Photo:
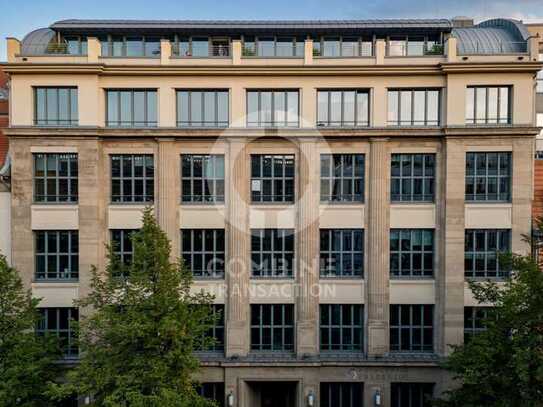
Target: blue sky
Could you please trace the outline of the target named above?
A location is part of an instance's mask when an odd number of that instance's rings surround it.
[[[543,0],[354,0],[184,0],[0,0],[0,61],[5,60],[5,38],[10,36],[21,39],[27,33],[36,28],[47,26],[55,21],[68,18],[112,18],[135,19],[355,19],[378,18],[415,18],[438,17],[450,18],[459,15],[469,16],[479,20],[491,17],[501,17],[508,16],[529,21],[543,21]]]

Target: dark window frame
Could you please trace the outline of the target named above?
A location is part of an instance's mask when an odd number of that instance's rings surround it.
[[[37,308],[40,315],[40,319],[37,324],[35,330],[36,334],[42,336],[47,334],[56,336],[59,338],[63,337],[67,339],[67,343],[60,343],[63,353],[64,358],[68,359],[77,358],[79,354],[79,350],[77,346],[77,339],[75,336],[75,332],[72,326],[72,321],[79,321],[79,309],[72,307],[42,307],[44,308]],[[66,322],[67,328],[61,328],[61,309],[67,310],[68,318]],[[49,328],[50,321],[55,323],[55,328]],[[48,313],[54,313],[55,317],[51,319]]]
[[[211,304],[211,312],[215,319],[213,326],[203,335],[209,338],[214,338],[215,342],[211,345],[203,349],[196,350],[197,352],[206,353],[217,353],[224,352],[225,346],[226,325],[225,324],[225,304]]]
[[[397,229],[393,228],[390,231],[390,279],[426,279],[434,277],[435,261],[435,248],[434,229],[410,228]],[[425,239],[428,235],[431,240],[431,250],[427,250],[425,243]],[[414,243],[417,238],[419,234],[420,249],[417,249]],[[416,267],[417,262],[416,258],[420,256],[420,268]],[[408,257],[404,264],[404,255]],[[397,245],[393,242],[397,240]]]
[[[293,204],[295,199],[296,191],[296,187],[295,183],[296,177],[296,167],[295,162],[296,158],[294,154],[251,154],[251,203]],[[264,194],[266,185],[269,185],[270,194]],[[281,174],[276,175],[277,165],[281,170]],[[260,190],[255,189],[255,185],[259,185]],[[277,192],[279,184],[281,192]],[[269,166],[269,175],[266,174]],[[293,192],[288,194],[287,189]]]
[[[433,397],[435,388],[435,383],[405,382],[391,382],[391,407],[431,407],[432,403],[428,400]]]
[[[506,124],[512,124],[512,97],[513,85],[478,85],[476,86],[467,86],[466,91],[466,105],[465,120],[466,124],[473,125]],[[497,89],[496,110],[497,117],[494,119],[489,117],[489,95],[490,89]],[[484,118],[478,118],[478,102],[477,89],[485,89],[485,95]],[[507,102],[507,117],[503,118],[501,114],[502,89],[507,89],[507,94],[506,98]],[[473,112],[472,110],[473,117],[468,117],[468,101],[473,94]]]
[[[225,382],[203,382],[196,386],[196,391],[200,396],[210,400],[213,400],[217,403],[218,407],[225,407]]]
[[[482,278],[487,279],[491,278],[496,279],[503,279],[508,277],[510,273],[509,268],[505,265],[500,264],[499,257],[499,253],[507,253],[511,251],[512,240],[511,233],[511,229],[465,229],[465,245],[464,249],[465,253],[464,271],[466,279],[473,279]],[[484,241],[483,246],[483,250],[477,250],[478,240],[481,244],[480,237],[482,234]],[[482,260],[484,264],[482,268],[478,266],[477,259]],[[491,266],[494,265],[492,270],[487,269]],[[490,247],[489,245],[493,246],[494,241],[496,247]],[[467,267],[470,262],[472,267]]]
[[[34,104],[34,115],[33,117],[35,126],[52,127],[76,127],[79,123],[79,112],[78,87],[74,86],[33,86]],[[66,103],[68,119],[60,119],[61,104],[60,91],[67,91],[67,98]],[[56,101],[55,106],[56,118],[48,119],[49,109],[49,92],[54,92]],[[45,118],[40,119],[39,104],[39,93],[43,91],[44,93],[43,99],[45,104],[43,108]]]
[[[110,154],[111,181],[111,202],[115,204],[138,203],[142,204],[154,201],[154,154]],[[135,176],[135,158],[142,159],[142,176]],[[131,169],[131,175],[124,175],[124,163],[125,159],[131,161],[130,165]],[[119,160],[119,176],[113,176],[114,160]],[[135,189],[136,181],[141,181],[142,185],[142,194],[136,194]],[[130,181],[130,188],[131,192],[129,194],[124,191],[125,185],[125,181]],[[119,194],[114,194],[115,185],[118,185]],[[151,174],[147,173],[151,170]]]
[[[319,386],[320,400],[320,407],[360,407],[364,405],[363,401],[364,399],[364,382],[320,382]]]
[[[222,154],[181,154],[180,158],[181,162],[181,204],[199,203],[197,204],[222,203],[225,201],[225,156]],[[195,168],[198,161],[195,160],[200,160],[201,172],[201,176],[194,175],[196,171]],[[211,177],[206,174],[206,165],[209,165],[212,171]],[[191,166],[189,170],[190,174],[186,174],[185,164],[187,163]],[[191,194],[185,194],[187,184]],[[205,194],[206,187],[210,190],[211,194]],[[201,189],[201,193],[195,193],[199,186]]]
[[[294,304],[251,304],[251,352],[267,352],[278,353],[276,352],[289,353],[294,352],[295,346],[295,308]],[[275,320],[276,307],[279,307],[281,314],[279,324]],[[281,334],[281,342],[278,347],[274,342],[277,332]],[[267,334],[268,341],[263,341],[265,330],[269,330],[269,337]],[[285,337],[288,333],[293,343],[286,343]],[[269,323],[265,323],[265,315],[269,315]],[[258,331],[258,337],[254,334]],[[290,318],[292,323],[288,324]]]
[[[317,89],[317,127],[369,127],[371,118],[370,113],[370,89]],[[340,92],[341,94],[341,119],[338,123],[334,121],[330,120],[332,111],[331,93]],[[354,113],[352,125],[350,121],[345,120],[345,92],[354,93],[354,98],[353,113]],[[358,115],[359,111],[359,95],[365,95],[367,107],[366,114],[366,120],[363,121],[359,119]],[[326,111],[327,121],[319,117],[320,109],[319,111],[320,95],[327,94],[326,98],[327,102],[327,113]]]
[[[466,159],[465,190],[465,200],[470,203],[475,202],[511,202],[512,188],[512,171],[513,167],[512,158],[512,152],[466,152]],[[496,156],[496,174],[490,173],[490,165],[492,156]],[[496,194],[489,193],[490,186],[489,179],[495,179]],[[484,156],[485,168],[482,174],[479,173],[478,163]],[[501,173],[503,172],[502,163],[504,160],[507,164],[506,174]],[[478,188],[483,188],[485,192],[477,192]],[[483,181],[482,186],[478,181]],[[501,184],[505,180],[505,185]],[[471,188],[472,192],[468,192]],[[490,199],[495,195],[494,199]]]
[[[132,235],[138,232],[138,229],[110,229],[110,240],[114,255],[118,257],[120,261],[123,265],[128,266],[132,263],[134,253],[132,239]]]
[[[301,37],[284,35],[277,36],[275,35],[247,36],[243,35],[242,38],[242,58],[304,58],[305,41]],[[274,47],[273,55],[262,55],[258,52],[260,51],[259,42],[266,38],[268,41],[273,37],[273,49]],[[292,55],[284,55],[278,54],[278,48],[283,48],[276,45],[279,43],[289,43],[286,41],[280,41],[283,39],[290,39],[291,48],[288,48],[292,51]],[[248,40],[252,38],[252,42]]]
[[[157,89],[147,88],[107,88],[105,91],[105,97],[106,101],[105,105],[106,109],[106,127],[119,128],[154,128],[158,126],[159,115],[158,106],[158,94]],[[134,97],[136,93],[144,93],[144,116],[143,120],[136,120],[136,107]],[[123,108],[121,94],[128,93],[130,96],[130,104],[129,108],[130,112],[130,120],[121,120]],[[110,95],[116,94],[116,105],[115,107],[117,120],[109,119],[110,107]],[[154,111],[155,115],[155,120],[151,120],[153,111],[151,107],[152,101],[148,100],[154,97],[155,101]]]
[[[435,323],[434,308],[434,304],[390,304],[390,346],[391,352],[400,353],[434,353],[434,327]],[[426,324],[425,317],[425,312],[429,312],[431,321],[431,325]],[[425,332],[430,332],[428,340],[425,340]],[[415,334],[419,338],[414,338]]]
[[[52,281],[65,282],[78,281],[79,277],[79,234],[77,230],[34,230],[34,248],[35,270],[34,275],[36,281]],[[61,258],[67,260],[68,271],[64,272],[60,270],[61,264]],[[63,240],[67,243],[66,250],[61,250],[61,244]],[[52,265],[49,260],[54,258],[54,270],[50,271],[49,269]],[[40,240],[43,240],[43,250],[40,249]],[[49,248],[50,243],[54,243],[56,247]],[[43,261],[39,260],[43,258]]]
[[[433,203],[435,198],[436,153],[393,153],[391,156],[391,202],[395,203],[408,202],[424,202]],[[416,174],[416,167],[417,161],[421,161],[420,174]],[[414,193],[418,185],[422,193]],[[395,163],[398,163],[397,167],[397,171],[395,171]],[[408,169],[404,167],[404,163],[407,163]]]
[[[486,331],[485,322],[489,317],[493,310],[493,307],[477,306],[464,306],[464,343],[466,343],[475,335],[482,332]]]
[[[76,204],[78,201],[78,153],[33,153],[33,202],[41,204],[61,203],[62,204]],[[55,175],[48,175],[48,165],[49,159],[54,157],[55,161]],[[59,194],[61,183],[66,182],[68,194]],[[38,163],[41,157],[43,164],[43,175],[38,175]],[[54,188],[57,194],[49,194],[50,180],[55,183]],[[62,165],[66,165],[66,175],[60,175]],[[43,189],[43,194],[37,194],[40,185]]]
[[[181,229],[180,238],[181,258],[183,258],[184,263],[191,271],[194,279],[224,279],[225,275],[225,229]],[[213,236],[211,238],[213,247],[208,249],[206,243],[210,234]],[[190,242],[190,250],[186,251],[185,242],[188,238]],[[195,264],[201,264],[204,268],[197,270],[195,268]],[[211,271],[210,265],[205,258],[212,258]],[[196,248],[195,245],[197,241],[201,243],[201,247]],[[197,257],[201,260],[195,261]]]
[[[320,351],[330,353],[341,353],[345,352],[360,353],[364,352],[364,306],[361,304],[320,304],[319,311],[319,337]],[[335,321],[335,317],[339,317],[339,321]],[[346,317],[350,321],[343,321]],[[340,340],[338,342],[333,339]]]
[[[349,58],[372,57],[374,56],[375,48],[375,36],[371,37],[349,36],[343,36],[340,35],[336,36],[323,36],[316,38],[313,42],[313,56],[319,58]],[[326,46],[325,45],[327,41],[338,42],[339,55],[325,55]],[[348,44],[351,43],[357,43],[358,52],[350,52],[348,53],[344,52],[346,48],[344,44]],[[351,39],[351,41],[346,41],[347,39]]]
[[[365,236],[364,229],[338,229],[321,228],[319,232],[320,242],[319,241],[320,253],[320,278],[364,278],[364,270]],[[361,243],[361,247],[359,251],[355,249],[356,234],[360,234]],[[350,257],[351,271],[345,270],[344,263],[349,264],[349,261],[344,262],[345,256]],[[355,270],[355,256],[360,255],[360,268]],[[341,266],[333,268],[336,271],[331,271],[331,267],[326,266],[329,264],[337,264],[337,257]],[[334,250],[334,241],[340,245],[338,250]],[[328,247],[325,251],[324,246],[328,241]],[[350,249],[345,249],[345,243],[350,247]]]
[[[387,125],[390,126],[404,127],[415,126],[422,126],[426,127],[431,126],[440,126],[442,121],[442,88],[387,88]],[[414,106],[416,106],[415,99],[416,92],[424,92],[424,118],[420,124],[418,120],[415,120],[415,111]],[[410,103],[410,118],[407,122],[402,119],[402,99],[401,94],[404,92],[411,92]],[[437,92],[437,120],[429,120],[429,92]],[[397,105],[396,120],[391,120],[389,116],[391,109],[390,105],[391,101],[391,94],[395,92],[397,93]]]
[[[176,89],[176,125],[181,128],[202,127],[224,128],[229,127],[230,121],[230,94],[229,89],[184,89]],[[193,93],[201,93],[201,110],[200,112],[202,120],[200,122],[191,120]],[[205,120],[205,115],[206,111],[205,104],[205,93],[214,93],[214,102],[215,116],[214,120],[209,121]],[[181,103],[181,99],[182,93],[187,93],[188,104],[187,105],[187,113],[188,121],[181,120],[183,107]],[[226,120],[219,120],[220,103],[221,99],[220,96],[224,96],[226,93]]]
[[[343,203],[347,202],[358,203],[364,203],[365,195],[365,154],[351,153],[347,154],[320,154],[320,202],[325,202],[332,203],[336,202]],[[352,174],[348,175],[347,166],[345,163],[347,158],[351,159],[352,170]],[[343,193],[348,182],[349,182],[352,193]],[[328,163],[328,174],[325,174],[326,170],[325,166],[326,160]],[[335,194],[336,188],[339,188],[340,192]],[[361,166],[357,173],[357,165]],[[338,170],[342,173],[338,175],[336,173]],[[357,194],[357,188],[360,188]]]
[[[250,128],[298,128],[300,125],[300,118],[301,114],[300,109],[300,90],[296,88],[294,89],[246,89],[246,126]],[[271,122],[265,122],[262,118],[262,93],[271,93],[271,102],[270,106],[271,118]],[[289,121],[288,105],[288,97],[289,93],[296,93],[297,98],[296,107],[297,116],[296,117],[296,121]],[[276,110],[275,105],[275,95],[279,93],[283,93],[285,110],[281,111],[284,113],[284,120],[280,121],[276,120],[276,114],[281,110]],[[249,106],[249,99],[251,93],[257,93],[257,100],[258,108],[256,112],[257,120],[255,121],[250,121],[251,113]]]
[[[111,58],[161,58],[161,36],[133,35],[107,35],[99,37],[102,52],[100,57]],[[127,51],[127,43],[129,39],[133,39],[138,37],[141,41],[141,54],[129,55]],[[120,37],[122,43],[121,50],[121,55],[114,55],[114,47],[113,45]],[[149,54],[147,46],[150,43],[158,43],[157,52]]]
[[[267,228],[251,229],[251,278],[268,279],[290,279],[294,278],[296,265],[295,264],[295,229]],[[283,268],[278,263],[278,257],[281,261]],[[281,244],[281,248],[276,248],[277,243]],[[293,250],[288,250],[291,245]]]

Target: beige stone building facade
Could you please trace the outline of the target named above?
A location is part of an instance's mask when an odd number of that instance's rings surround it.
[[[129,232],[139,227],[142,207],[152,204],[176,254],[184,258],[195,275],[194,289],[212,292],[224,320],[213,332],[219,340],[216,348],[200,352],[202,392],[228,406],[246,407],[297,406],[422,406],[424,397],[438,395],[450,385],[450,378],[437,366],[452,346],[477,329],[478,308],[467,286],[466,278],[499,278],[505,273],[495,261],[496,250],[527,251],[522,235],[531,232],[534,140],[536,133],[535,98],[536,74],[539,69],[537,42],[522,23],[511,20],[490,20],[475,26],[468,20],[229,22],[66,20],[28,34],[22,41],[8,38],[8,62],[5,69],[10,76],[10,120],[12,261],[41,302],[47,322],[78,316],[71,301],[88,293],[91,264],[104,268],[106,242],[115,241],[124,260],[130,261]],[[62,333],[68,328],[52,323],[41,327]],[[68,345],[67,357],[75,357],[77,352]]]

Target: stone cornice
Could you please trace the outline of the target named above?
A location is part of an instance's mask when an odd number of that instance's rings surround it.
[[[527,125],[516,125],[514,126],[459,126],[437,127],[422,127],[340,128],[277,128],[263,129],[251,128],[201,129],[189,128],[185,129],[175,128],[114,128],[92,127],[59,128],[24,126],[9,127],[3,130],[6,135],[13,138],[86,138],[92,137],[105,138],[212,138],[222,137],[231,138],[258,138],[267,137],[304,138],[308,137],[315,138],[360,137],[370,138],[375,137],[430,137],[434,138],[451,137],[533,137],[539,133],[540,128]]]
[[[10,63],[5,65],[4,71],[11,74],[83,74],[132,76],[141,75],[166,76],[200,76],[204,75],[213,76],[258,76],[267,75],[290,76],[294,75],[327,76],[333,75],[350,76],[355,75],[359,76],[418,75],[436,75],[452,73],[501,72],[517,72],[534,73],[543,67],[543,63],[537,62],[503,62],[471,63],[467,62],[409,65],[332,65],[328,66],[318,65],[289,66],[281,65],[225,65],[215,66],[207,64],[197,65],[125,65],[46,63]]]

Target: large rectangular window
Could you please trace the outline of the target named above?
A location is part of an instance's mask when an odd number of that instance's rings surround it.
[[[509,269],[499,261],[499,253],[507,253],[511,251],[511,231],[508,229],[467,229],[465,232],[465,276],[469,278],[506,278],[509,274]]]
[[[294,203],[294,174],[295,169],[294,164],[294,155],[251,155],[251,192],[252,202],[277,202]]]
[[[107,111],[106,125],[112,127],[157,127],[157,90],[135,89],[111,89],[106,91],[106,113]]]
[[[390,305],[390,345],[391,351],[400,352],[433,352],[433,317],[434,305]]]
[[[225,407],[225,387],[224,382],[205,382],[198,385],[196,389],[198,394],[203,397],[207,399],[215,401],[218,407]]]
[[[433,405],[431,401],[433,396],[434,388],[434,383],[398,382],[391,384],[391,407],[430,407]]]
[[[39,308],[40,319],[36,328],[36,333],[41,336],[48,335],[58,336],[60,346],[66,358],[74,358],[78,356],[77,340],[73,322],[77,322],[79,318],[78,309],[76,308],[63,307],[59,308]]]
[[[365,154],[321,154],[320,158],[321,164],[321,202],[364,202],[364,196]]]
[[[125,265],[131,265],[133,257],[133,252],[132,235],[138,231],[137,229],[111,229],[111,242],[114,255],[117,256],[121,263]]]
[[[62,230],[50,231],[41,230],[34,232],[35,238],[35,274],[36,280],[78,280],[79,260],[78,230]]]
[[[118,155],[111,155],[111,184],[112,188],[111,197],[112,202],[117,203],[127,203],[152,202],[154,198],[154,168],[153,155],[149,154],[120,154]]]
[[[320,351],[344,352],[342,351],[363,352],[363,335],[364,317],[363,306],[358,304],[320,304]]]
[[[33,153],[34,167],[34,202],[39,203],[74,203],[78,201],[78,156],[74,153]]]
[[[211,313],[216,319],[213,325],[205,335],[206,337],[214,339],[214,343],[201,351],[208,352],[221,352],[224,350],[225,336],[225,308],[223,304],[213,304],[211,308]]]
[[[493,308],[489,307],[464,307],[464,343],[466,343],[475,335],[486,330],[485,321],[488,320],[490,314]]]
[[[78,89],[75,87],[34,87],[35,99],[34,124],[40,126],[78,126]]]
[[[320,382],[320,407],[363,407],[363,393],[364,383],[356,382]]]
[[[224,155],[213,155],[183,154],[181,157],[181,201],[195,203],[224,202],[225,194],[225,166]]]
[[[430,89],[417,88],[413,89],[390,89],[388,92],[388,125],[393,126],[438,126],[440,123],[440,90],[436,89]]]
[[[223,229],[181,229],[181,253],[185,266],[189,267],[192,273],[195,278],[224,278],[225,264],[225,235]]]
[[[277,57],[281,58],[292,57],[296,57],[303,58],[304,54],[304,39],[300,37],[287,37],[268,35],[270,36],[260,36],[256,37],[248,36],[244,36],[243,41],[243,47],[242,51],[244,57],[259,57],[270,58]]]
[[[369,126],[369,90],[319,90],[317,94],[317,126],[322,127],[331,127],[335,126],[342,127]]]
[[[221,90],[204,89],[200,90],[177,90],[177,126],[182,127],[227,127],[229,123],[229,94],[228,90]]]
[[[251,307],[251,350],[256,351],[294,351],[294,304],[253,304]]]
[[[479,86],[475,87],[468,87],[466,95],[466,124],[511,124],[511,109],[510,105],[511,95],[511,87],[507,86]]]
[[[290,229],[251,229],[251,250],[252,272],[252,277],[281,278],[289,278],[293,276],[294,266],[294,230]]]
[[[391,277],[396,278],[417,278],[432,277],[434,268],[434,231],[429,229],[391,229],[390,234],[390,267]]]
[[[391,202],[433,202],[434,198],[435,157],[435,154],[392,154],[391,159]]]
[[[364,263],[364,229],[320,229],[320,273],[321,277],[363,277]]]
[[[357,57],[371,57],[373,54],[373,40],[369,38],[350,36],[325,36],[327,37],[318,38],[313,41],[313,56],[318,57],[324,57],[331,58],[338,57],[342,58]]]
[[[299,127],[299,92],[296,90],[247,90],[247,127]]]
[[[466,154],[466,174],[465,197],[466,201],[488,201],[509,202],[511,199],[511,184],[512,162],[511,152],[470,152]]]
[[[101,53],[101,57],[159,57],[161,52],[160,37],[146,36],[128,36],[108,35],[100,38],[102,52]]]

